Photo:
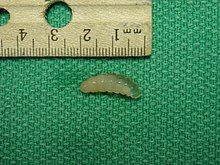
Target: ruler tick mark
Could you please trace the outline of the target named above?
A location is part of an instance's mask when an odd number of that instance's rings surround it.
[[[63,55],[63,48],[59,49],[61,50],[61,55]],[[60,54],[60,53],[59,52],[59,54]]]
[[[22,50],[22,55],[24,56],[25,55],[25,51],[26,51],[24,47]]]
[[[112,57],[114,54],[114,37],[112,35]]]
[[[91,56],[92,54],[92,48],[88,48],[88,56]]]
[[[102,55],[101,54],[101,48],[99,48],[98,52],[98,56]]]
[[[96,38],[96,56],[98,56],[98,40]]]
[[[58,56],[60,53],[60,48],[58,48]]]
[[[9,57],[10,53],[10,49],[8,47],[7,50],[8,54],[7,54]]]
[[[124,52],[122,51],[125,49],[121,48],[121,55],[124,56]]]
[[[31,55],[31,48],[29,48],[29,55]]]
[[[40,57],[42,53],[41,52],[41,48],[38,48],[39,55]]]
[[[74,49],[70,48],[70,53],[72,57],[73,55],[73,50]]]
[[[67,47],[66,46],[66,39],[64,39],[64,55],[66,56]]]
[[[100,54],[105,55],[104,53],[104,49],[103,47],[101,51],[103,52]]]
[[[17,49],[17,54],[19,57],[19,44],[18,37],[17,35],[16,41],[17,45],[16,43]]]
[[[73,47],[73,55],[76,56],[76,49],[77,48]]]
[[[130,55],[133,56],[133,48],[131,48],[131,52]]]
[[[33,38],[32,40],[32,50],[33,56],[35,53],[35,42]]]
[[[92,55],[95,56],[95,48],[93,46],[92,51]]]
[[[136,56],[136,46],[134,49],[134,56]]]
[[[130,39],[128,39],[128,56],[130,53]]]
[[[19,48],[19,53],[18,53],[20,57],[22,54],[22,48]]]
[[[77,48],[77,56],[79,56],[79,48]]]
[[[115,56],[118,56],[117,49],[115,46],[114,50],[115,48]]]
[[[92,56],[92,48],[89,48],[89,56]]]
[[[51,45],[50,40],[50,35],[48,35],[48,55],[50,55],[51,51],[51,46],[50,43]]]
[[[42,55],[45,55],[44,52],[45,54],[44,49],[45,48],[40,48],[42,49],[41,52],[42,50]]]
[[[1,54],[3,57],[3,40],[1,38]]]
[[[58,55],[57,54],[57,49],[56,48],[52,48],[54,49],[54,56]]]
[[[105,55],[106,57],[108,53],[108,49],[106,48],[105,48]]]
[[[146,55],[146,36],[144,36],[144,55]]]
[[[80,36],[80,55],[82,55],[82,36]]]
[[[121,56],[120,48],[118,48],[118,55]]]

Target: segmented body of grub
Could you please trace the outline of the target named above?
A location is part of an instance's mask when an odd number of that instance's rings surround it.
[[[111,73],[107,74],[101,74],[90,78],[85,81],[81,84],[80,89],[83,93],[95,93],[99,92],[104,93],[102,92],[115,93],[125,95],[129,97],[137,99],[138,98],[141,96],[141,92],[137,84],[130,78],[123,75],[122,75]]]

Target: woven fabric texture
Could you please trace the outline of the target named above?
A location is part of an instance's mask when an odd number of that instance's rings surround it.
[[[220,50],[219,46],[220,40],[220,11],[220,0],[153,0],[153,52],[151,58],[142,58],[112,59],[104,58],[100,59],[80,58],[44,58],[34,59],[30,58],[10,59],[0,59],[0,165],[21,164],[119,164],[127,165],[132,164],[193,164],[216,165],[220,164]],[[138,101],[116,95],[107,95],[103,94],[91,95],[82,94],[79,90],[80,83],[88,77],[105,72],[123,73],[135,79],[142,89],[142,96]]]

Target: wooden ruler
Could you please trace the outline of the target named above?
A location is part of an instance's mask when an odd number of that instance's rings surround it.
[[[152,16],[151,9],[152,7],[151,0],[68,0],[63,1],[71,8],[73,17],[70,23],[66,26],[62,28],[52,28],[47,22],[45,18],[45,11],[52,3],[56,3],[58,1],[42,0],[0,0],[0,8],[6,9],[10,14],[10,20],[6,25],[0,26],[0,57],[124,57],[135,56],[133,57],[147,56],[151,54],[152,22]]]

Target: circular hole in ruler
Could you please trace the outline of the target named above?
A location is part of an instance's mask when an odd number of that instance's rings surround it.
[[[10,14],[6,9],[0,8],[0,26],[6,25],[8,22],[10,18]]]
[[[66,3],[58,1],[50,5],[47,9],[45,15],[45,17],[49,25],[55,28],[60,28],[64,27],[69,24],[69,23],[72,19],[72,10]]]

